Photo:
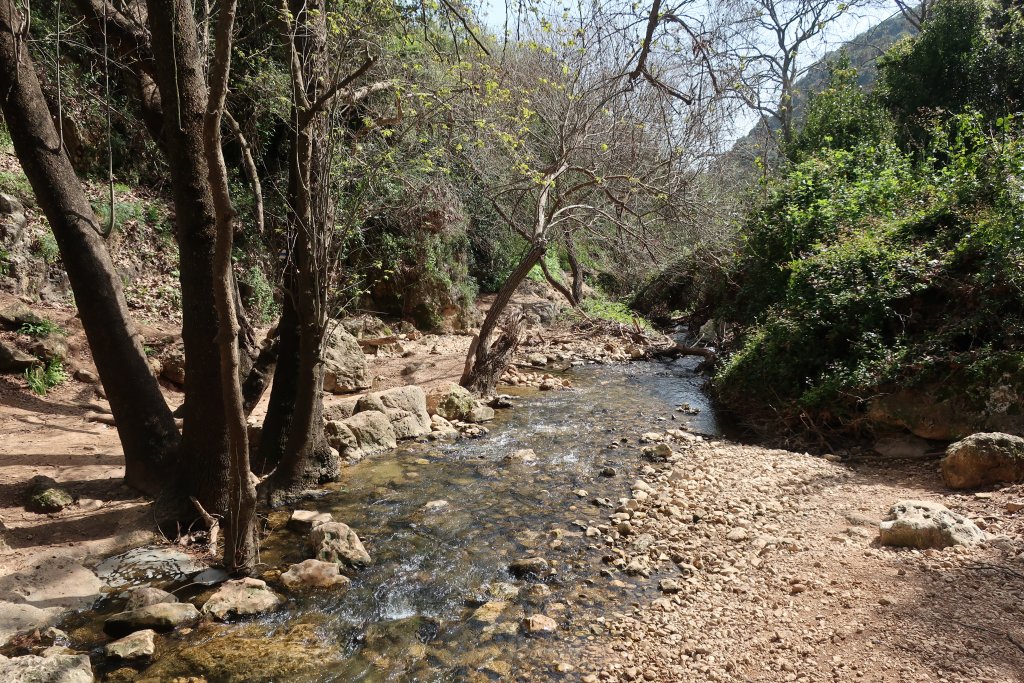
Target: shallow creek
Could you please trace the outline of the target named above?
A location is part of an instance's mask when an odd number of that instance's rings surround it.
[[[176,676],[205,676],[208,681],[413,681],[560,680],[556,664],[578,665],[575,649],[592,637],[601,615],[629,611],[631,602],[655,597],[657,581],[602,576],[601,554],[582,533],[587,524],[605,523],[613,510],[593,503],[599,497],[619,501],[644,465],[637,437],[643,432],[685,426],[698,433],[715,434],[720,430],[689,361],[574,368],[571,373],[574,391],[520,394],[512,410],[500,410],[486,437],[448,444],[410,443],[389,454],[370,458],[345,470],[342,481],[328,487],[322,497],[301,502],[300,507],[328,511],[358,531],[375,563],[355,576],[348,592],[323,591],[290,595],[285,608],[269,618],[238,624],[202,626],[188,633],[163,636],[156,661],[139,680],[168,680]],[[261,558],[266,565],[282,568],[310,556],[303,537],[282,527],[265,542]],[[544,556],[557,572],[545,581],[549,591],[508,575],[509,561],[532,555]],[[530,637],[519,628],[524,616],[544,612],[559,624],[556,634]],[[77,644],[100,646],[95,617],[70,633]],[[507,603],[494,620],[474,618],[475,609],[489,600]],[[537,453],[535,463],[504,463],[503,458],[524,447]],[[675,409],[684,402],[701,412],[690,416]],[[196,596],[195,589],[185,588],[179,596]]]

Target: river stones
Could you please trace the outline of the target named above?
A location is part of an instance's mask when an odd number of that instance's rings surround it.
[[[320,512],[312,510],[305,510],[297,509],[292,512],[287,524],[288,528],[301,532],[308,532],[314,527],[320,524],[333,521],[333,515],[328,512]]]
[[[201,617],[200,612],[191,603],[161,603],[116,614],[107,619],[104,625],[104,631],[108,634],[116,637],[123,636],[136,631],[147,629],[152,629],[161,632],[168,632],[180,626],[196,623]]]
[[[310,539],[316,558],[322,561],[345,565],[354,568],[358,568],[371,564],[372,560],[359,538],[353,530],[345,524],[340,522],[328,522],[317,526],[312,529]]]
[[[291,566],[281,575],[280,579],[283,585],[289,589],[310,588],[347,588],[350,583],[348,578],[340,574],[338,565],[333,562],[327,562],[315,559],[309,559]]]
[[[537,455],[533,449],[519,449],[503,458],[503,462],[510,464],[537,462]]]
[[[211,615],[220,620],[225,621],[233,617],[250,616],[275,610],[282,602],[282,598],[269,589],[264,581],[249,577],[225,582],[207,601],[203,606],[203,613]]]
[[[368,394],[357,401],[355,408],[355,414],[367,411],[377,411],[386,415],[390,421],[396,438],[400,440],[420,437],[429,434],[431,430],[431,420],[427,410],[426,397],[421,387],[410,385]]]
[[[890,510],[888,519],[880,523],[879,541],[882,545],[923,549],[934,548],[939,549],[954,545],[973,545],[985,540],[985,534],[969,519],[949,510],[941,504],[923,501],[904,501],[893,506]]]
[[[453,383],[445,387],[440,387],[433,390],[426,396],[427,409],[430,414],[436,414],[448,420],[470,421],[471,414],[478,404],[471,393],[465,388]]]
[[[154,587],[144,586],[134,588],[126,592],[125,596],[127,600],[126,609],[130,611],[157,604],[178,602],[178,598],[171,593]]]
[[[344,420],[342,424],[350,431],[355,439],[358,454],[363,457],[386,452],[394,449],[397,445],[397,437],[389,419],[385,414],[379,411],[364,411]],[[350,457],[351,453],[340,447],[335,446],[343,454]]]
[[[219,683],[262,683],[321,680],[332,665],[343,660],[344,655],[337,645],[325,639],[313,624],[298,624],[287,630],[277,627],[270,634],[267,627],[258,623],[224,626],[216,625],[204,629],[204,637],[175,650],[173,656],[163,656],[140,674],[134,683],[166,683],[175,679],[215,681]]]
[[[111,587],[120,587],[134,584],[147,583],[156,580],[177,581],[185,579],[206,569],[206,565],[187,553],[173,547],[161,546],[143,546],[106,559],[96,567],[96,574]]]
[[[514,577],[522,579],[529,578],[540,578],[548,572],[548,564],[547,560],[541,557],[531,557],[516,560],[509,564],[509,571]]]
[[[10,658],[0,655],[0,680],[13,682],[36,683],[93,683],[94,679],[88,655],[74,655],[58,654],[46,657],[31,655]]]
[[[508,606],[508,603],[504,601],[489,601],[484,604],[475,610],[471,616],[472,620],[480,623],[491,624],[497,621]]]
[[[108,657],[126,660],[134,660],[152,656],[155,652],[155,640],[156,632],[151,629],[145,629],[128,635],[105,646],[104,653]]]
[[[523,630],[527,633],[532,634],[536,634],[551,633],[557,630],[557,624],[554,619],[542,614],[535,614],[525,618],[522,623]]]

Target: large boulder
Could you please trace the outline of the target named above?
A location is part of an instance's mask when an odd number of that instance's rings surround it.
[[[955,545],[972,545],[985,540],[985,535],[973,522],[937,503],[907,500],[892,506],[887,519],[880,524],[879,540],[882,545],[926,549],[932,548],[939,549]]]
[[[396,437],[399,440],[419,437],[431,433],[431,418],[427,411],[426,396],[419,386],[403,386],[380,392],[371,393],[359,399],[355,407],[355,415],[369,410],[384,413],[390,421]]]
[[[273,611],[281,604],[282,598],[269,589],[264,581],[249,577],[244,578],[225,582],[207,601],[203,606],[203,613],[211,615],[220,620],[225,621],[233,617],[249,616]]]
[[[328,332],[324,343],[323,356],[325,369],[324,390],[336,394],[351,393],[369,387],[365,355],[356,338],[340,327],[336,326]]]
[[[391,422],[385,413],[377,411],[364,411],[344,420],[342,424],[351,434],[356,444],[355,449],[356,453],[347,452],[339,448],[340,452],[350,457],[354,455],[363,456],[375,455],[394,449],[397,445],[397,438]]]
[[[354,568],[366,566],[372,562],[371,558],[359,538],[353,530],[345,524],[340,522],[328,522],[315,526],[312,530],[310,537],[310,542],[316,557],[319,561],[345,565]]]
[[[965,489],[1001,483],[1024,481],[1024,438],[1012,435],[992,432],[994,433],[976,433],[950,445],[941,464],[943,479],[948,487],[956,489]]]
[[[201,617],[200,612],[190,603],[159,603],[149,606],[113,615],[107,619],[104,625],[104,631],[113,636],[122,636],[139,630],[150,629],[160,632],[170,631],[180,626],[187,625],[197,622]]]
[[[458,384],[451,384],[445,387],[439,387],[430,391],[426,398],[427,412],[432,415],[438,415],[448,420],[470,421],[471,416],[478,403],[468,390]]]
[[[94,679],[88,655],[61,655],[45,657],[30,655],[10,658],[0,655],[0,680],[15,683],[92,683]]]

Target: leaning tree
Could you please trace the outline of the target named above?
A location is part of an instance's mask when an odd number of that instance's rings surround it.
[[[633,53],[629,48],[640,31],[640,44],[652,39],[651,17],[612,17],[599,12],[571,24],[542,21],[524,40],[504,51],[502,59],[481,60],[464,74],[473,92],[462,114],[468,127],[464,144],[474,169],[487,182],[489,199],[498,215],[526,244],[521,258],[500,289],[468,353],[461,383],[476,393],[491,394],[516,345],[514,323],[499,337],[492,339],[516,289],[543,257],[553,240],[559,240],[572,261],[576,259],[575,244],[582,240],[601,245],[624,244],[628,253],[652,253],[654,237],[684,209],[696,168],[718,142],[722,89],[716,83],[717,70],[703,48],[660,52],[649,46]],[[577,265],[572,290],[564,292],[571,301],[578,300],[583,285]]]

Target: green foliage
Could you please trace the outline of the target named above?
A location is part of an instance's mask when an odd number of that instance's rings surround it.
[[[44,365],[38,365],[26,370],[24,376],[31,391],[41,396],[45,396],[49,390],[65,382],[69,377],[60,360],[52,360]]]
[[[64,336],[65,332],[59,325],[47,319],[40,319],[23,323],[18,330],[19,333],[28,336],[38,338],[45,338],[54,335]]]
[[[274,297],[274,290],[263,269],[257,266],[245,270],[242,279],[248,290],[247,304],[255,322],[259,324],[269,324],[277,318],[280,308]]]
[[[0,193],[10,194],[20,200],[27,206],[35,206],[35,196],[27,177],[20,171],[12,171],[0,170]]]
[[[732,272],[741,284],[731,317],[745,324],[738,347],[714,378],[718,394],[735,405],[768,404],[784,415],[798,410],[826,416],[852,414],[883,385],[925,381],[957,367],[974,377],[990,376],[993,359],[1018,377],[1024,377],[1019,341],[1024,330],[1024,152],[1020,121],[1003,117],[992,133],[982,115],[966,113],[928,131],[932,143],[923,155],[902,152],[893,147],[858,146],[848,150],[823,149],[788,169],[746,225],[746,245]]]
[[[633,326],[636,322],[645,330],[649,331],[654,329],[650,322],[634,311],[625,303],[608,298],[601,290],[595,290],[592,296],[584,298],[580,305],[580,310],[587,318],[598,319],[619,324]],[[570,318],[579,318],[579,314],[572,308],[567,313]]]
[[[826,88],[810,96],[802,127],[786,151],[791,160],[800,161],[824,149],[846,149],[867,144],[882,145],[893,141],[893,123],[877,97],[867,93],[858,83],[858,73],[850,64],[850,59],[846,52],[842,53],[828,63],[829,77]]]
[[[40,257],[48,264],[53,264],[59,259],[60,253],[58,245],[55,238],[51,232],[47,230],[38,236],[32,247],[33,253]]]
[[[880,88],[886,101],[896,115],[897,123],[905,127],[912,138],[920,140],[927,132],[928,125],[918,120],[921,113],[932,111],[959,113],[975,110],[993,118],[1020,110],[1024,102],[1024,15],[1019,4],[1008,0],[993,2],[986,0],[943,0],[937,4],[919,36],[901,41],[882,58],[880,65]]]

